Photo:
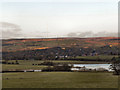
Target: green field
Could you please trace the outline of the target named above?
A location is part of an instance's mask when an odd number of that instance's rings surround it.
[[[110,60],[114,57],[118,57],[118,55],[100,55],[96,56],[79,56],[75,58],[83,59],[81,58],[86,59],[92,59],[96,60],[97,59],[106,60]]]
[[[35,61],[31,60],[18,60],[19,64],[20,65],[14,64],[16,65],[12,64],[2,64],[2,70],[6,70],[15,69],[41,69],[46,67],[48,66],[38,65],[31,65],[34,64],[40,64],[45,61],[41,60],[42,61],[38,60],[33,60]],[[70,60],[72,61],[68,60],[48,60],[51,61],[54,63],[62,63],[75,64],[102,64],[107,63],[109,62],[105,62],[91,61],[78,61]],[[7,61],[10,62],[14,62],[17,60],[9,60],[11,61]]]
[[[3,73],[2,76],[3,88],[117,88],[118,86],[118,76],[113,75],[112,73],[106,72],[21,72],[17,73]],[[20,65],[6,64],[2,64],[2,70],[20,69],[42,69],[46,67],[48,66],[40,65],[31,65],[34,64],[39,64],[45,61],[43,60],[18,60],[19,64]],[[48,60],[51,61],[54,63],[60,63],[83,64],[95,64],[110,63],[108,62],[90,61],[85,61],[69,60]],[[82,58],[97,59],[95,58],[106,59],[106,58],[109,59],[113,57],[114,56],[88,56],[90,57],[81,56],[76,58]],[[7,62],[16,62],[16,60],[11,60]]]
[[[81,58],[88,59],[94,59],[95,61],[86,61],[72,60],[49,60],[48,61],[52,61],[54,63],[61,63],[76,64],[103,64],[108,63],[110,62],[100,61],[96,61],[96,59],[98,59],[98,58],[102,60],[106,60],[104,59],[110,60],[114,57],[119,57],[116,55],[117,56],[112,55],[114,56],[110,55],[102,55],[98,56],[83,56],[75,57],[81,59]],[[36,65],[34,66],[31,64],[40,64],[45,61],[47,61],[47,60],[17,60],[19,63],[19,65],[15,65],[11,64],[12,65],[8,64],[3,64],[2,66],[2,70],[15,69],[41,69],[46,67],[47,66],[38,65],[40,66]],[[7,62],[16,62],[16,60],[10,60]]]
[[[3,82],[3,88],[117,88],[118,86],[118,76],[115,76],[111,74],[113,73],[97,72],[99,73],[87,72],[25,72],[21,73],[3,73],[2,76],[3,74],[3,79],[2,84]]]

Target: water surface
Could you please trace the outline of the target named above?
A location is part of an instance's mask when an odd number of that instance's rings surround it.
[[[96,69],[103,68],[108,70],[111,71],[111,69],[109,69],[111,64],[73,64],[74,67],[84,67],[84,66],[89,69]]]

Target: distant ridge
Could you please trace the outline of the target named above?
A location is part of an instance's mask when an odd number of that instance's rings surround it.
[[[120,39],[120,37],[95,37],[85,38],[69,37],[65,37],[61,38],[39,38],[41,39],[37,38],[33,39],[32,38],[28,39],[3,39],[2,42],[2,48],[3,52],[12,52],[24,50],[34,50],[40,48],[42,49],[43,48],[61,47],[78,47],[80,48],[89,47],[87,48],[92,47],[100,47],[108,45],[117,46],[118,46],[119,42],[118,42]]]

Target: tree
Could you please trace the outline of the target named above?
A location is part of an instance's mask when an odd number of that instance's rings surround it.
[[[49,61],[43,61],[45,62],[41,63],[41,65],[53,66],[55,64],[53,62]]]
[[[113,74],[116,75],[120,75],[120,56],[117,58],[113,57],[111,61],[112,61],[112,66],[111,64],[110,69],[114,70]]]
[[[16,59],[16,64],[20,64],[19,63]]]
[[[64,64],[59,64],[54,66],[53,69],[55,71],[71,71],[71,67],[73,66],[70,66],[66,63],[62,63]]]

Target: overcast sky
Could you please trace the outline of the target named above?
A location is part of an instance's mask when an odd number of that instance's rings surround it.
[[[1,11],[0,18],[2,18],[0,21],[2,25],[2,29],[4,38],[32,38],[51,37],[56,37],[75,36],[79,36],[83,33],[89,34],[82,37],[89,37],[98,36],[100,35],[97,33],[102,33],[100,36],[104,36],[110,34],[108,35],[112,35],[118,32],[118,0],[29,0],[29,3],[28,0],[2,0],[0,3]]]

